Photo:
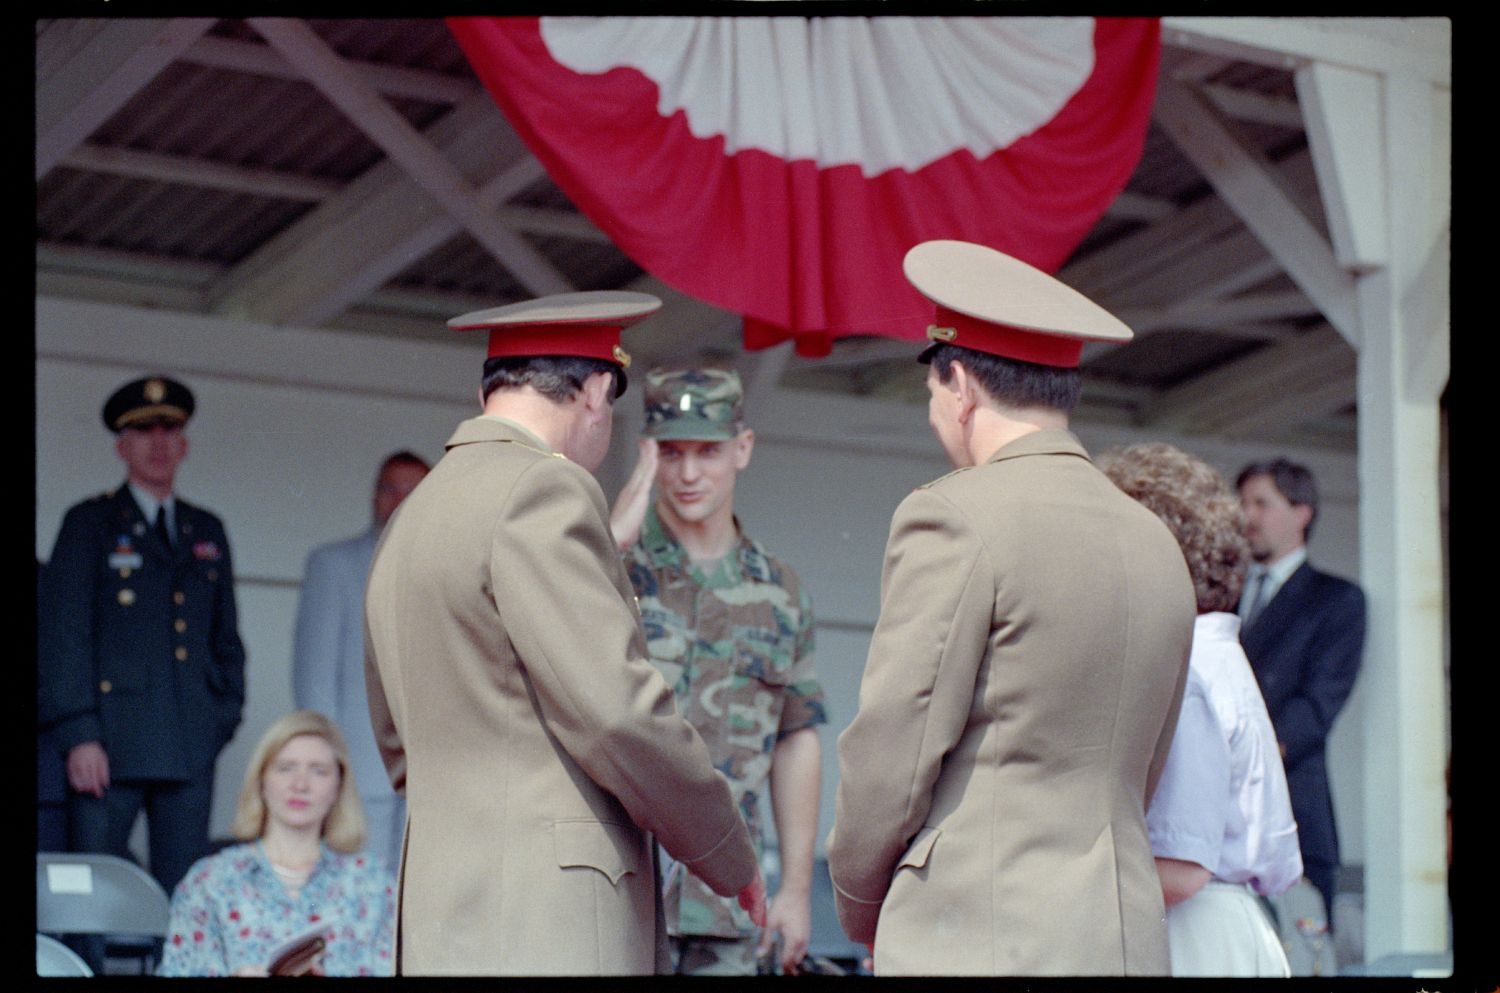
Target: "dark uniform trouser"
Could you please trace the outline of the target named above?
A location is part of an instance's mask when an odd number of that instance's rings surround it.
[[[1304,854],[1304,876],[1319,892],[1323,898],[1325,919],[1330,933],[1333,933],[1333,902],[1336,890],[1338,864],[1330,861],[1316,860],[1308,860]]]
[[[63,852],[68,851],[67,804],[39,800],[37,811],[37,852]]]
[[[213,778],[211,769],[188,782],[149,780],[112,781],[102,800],[86,794],[72,793],[70,803],[72,846],[76,851],[107,853],[130,859],[128,843],[137,814],[144,807],[147,819],[150,871],[168,895],[195,861],[207,852]]]
[[[138,814],[144,805],[147,817],[149,862],[152,874],[169,896],[195,860],[206,854],[212,792],[212,770],[188,782],[145,780],[112,781],[103,798],[72,792],[69,799],[71,846],[73,851],[110,854],[133,860],[128,841]],[[103,935],[77,936],[68,941],[98,975],[104,973],[106,953]]]

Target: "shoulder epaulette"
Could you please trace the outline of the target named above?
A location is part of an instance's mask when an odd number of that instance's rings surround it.
[[[970,466],[957,468],[937,478],[917,487],[917,489],[925,489],[930,488],[947,479],[974,468]]]
[[[513,444],[541,455],[561,459],[567,461],[567,457],[563,453],[540,448],[530,443],[511,438],[494,439],[504,443]]]

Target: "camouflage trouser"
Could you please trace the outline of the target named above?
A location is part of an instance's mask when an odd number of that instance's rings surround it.
[[[757,971],[757,952],[758,938],[754,936],[738,939],[703,936],[674,936],[669,938],[674,972],[681,975],[755,975]]]

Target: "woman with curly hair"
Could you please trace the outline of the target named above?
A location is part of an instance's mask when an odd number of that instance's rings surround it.
[[[1249,558],[1239,501],[1216,469],[1168,444],[1132,445],[1104,455],[1103,470],[1125,492],[1158,515],[1173,533],[1184,553],[1195,588],[1198,608],[1184,699],[1167,762],[1147,812],[1147,825],[1165,898],[1173,975],[1288,977],[1289,965],[1271,923],[1255,897],[1277,894],[1294,885],[1303,873],[1297,834],[1275,734],[1254,674],[1238,641],[1239,618],[1234,613]]]

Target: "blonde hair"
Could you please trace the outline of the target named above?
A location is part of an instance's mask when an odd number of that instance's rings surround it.
[[[310,710],[298,710],[283,716],[267,728],[258,743],[247,766],[230,832],[240,840],[249,841],[261,838],[266,829],[267,811],[263,796],[263,783],[266,770],[289,741],[299,736],[310,735],[324,740],[334,752],[340,773],[340,783],[338,795],[322,827],[323,840],[331,849],[343,853],[352,853],[362,849],[366,836],[366,823],[350,763],[348,749],[342,733],[334,722],[322,713]]]
[[[1195,589],[1198,613],[1233,610],[1240,596],[1249,556],[1241,505],[1221,474],[1208,464],[1166,443],[1143,443],[1109,450],[1100,458],[1104,473],[1123,491],[1157,515],[1170,529],[1184,554]]]

